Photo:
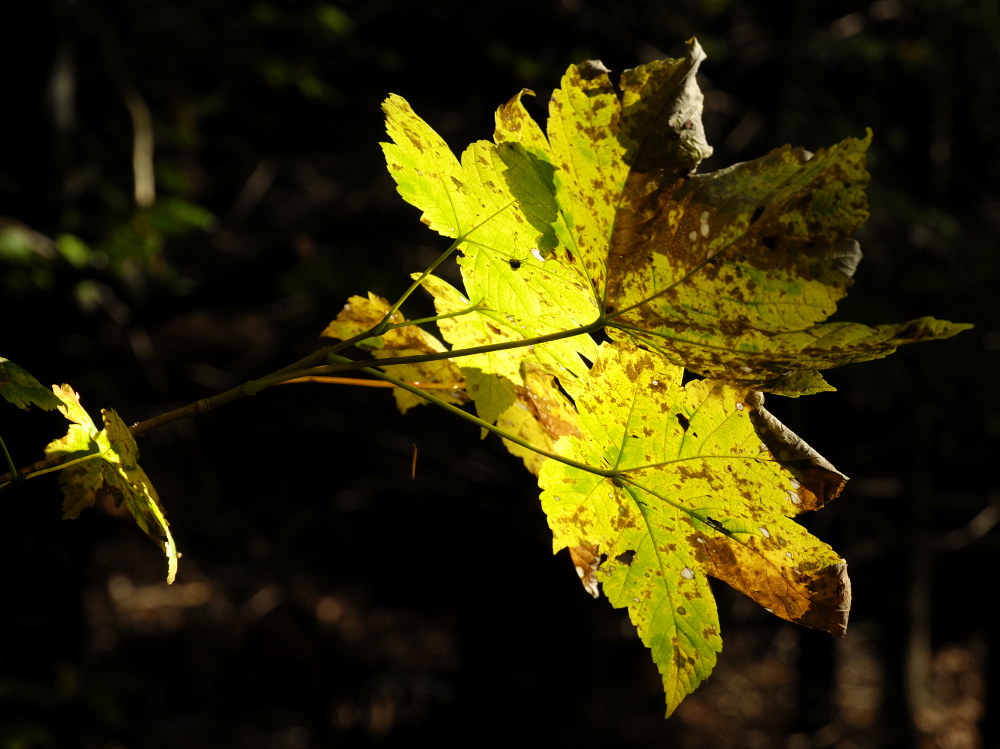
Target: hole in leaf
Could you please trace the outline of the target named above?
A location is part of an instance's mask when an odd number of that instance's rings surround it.
[[[686,385],[688,383],[702,378],[686,369],[682,372],[682,385]]]
[[[690,420],[684,414],[678,413],[676,416],[678,422],[683,430],[686,432],[690,424]]]
[[[630,566],[634,558],[636,552],[633,550],[628,550],[616,556],[617,561],[628,566]]]
[[[607,335],[606,330],[602,328],[602,329],[591,334],[597,344],[600,345],[603,343],[611,343],[611,338]]]
[[[555,387],[561,395],[563,395],[570,404],[575,408],[575,401],[563,387],[558,376],[552,380]]]
[[[511,258],[508,262],[512,270],[518,270],[521,266],[521,261]]]

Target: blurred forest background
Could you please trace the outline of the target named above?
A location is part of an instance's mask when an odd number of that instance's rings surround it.
[[[853,478],[842,498],[804,522],[848,559],[855,589],[850,631],[843,642],[785,623],[718,585],[725,648],[712,678],[664,722],[659,677],[623,613],[585,595],[566,556],[554,556],[532,478],[496,441],[428,407],[400,417],[387,392],[308,385],[281,387],[199,418],[171,424],[142,438],[143,463],[165,504],[183,555],[178,583],[167,589],[163,557],[120,511],[105,506],[64,523],[57,480],[46,476],[3,494],[0,743],[6,749],[411,747],[418,740],[481,746],[525,740],[556,746],[836,749],[1000,746],[997,625],[989,612],[996,587],[1000,493],[995,471],[1000,430],[996,238],[1000,232],[1000,8],[994,0],[889,0],[850,2],[509,0],[505,3],[287,0],[51,0],[23,5],[4,51],[5,107],[0,168],[0,352],[48,383],[69,382],[92,412],[111,406],[132,423],[275,369],[306,354],[349,295],[369,291],[393,298],[445,246],[396,195],[377,144],[385,135],[379,103],[390,92],[401,94],[457,149],[492,134],[493,110],[524,86],[537,92],[537,117],[568,64],[597,57],[615,72],[655,58],[680,55],[692,35],[705,46],[706,129],[716,154],[702,171],[757,157],[786,141],[814,149],[873,127],[871,218],[859,237],[866,257],[838,317],[876,324],[927,315],[977,324],[956,339],[906,348],[889,359],[830,372],[838,393],[768,403],[787,424]],[[61,417],[7,408],[0,427],[18,465],[32,462],[63,427]],[[413,445],[420,448],[415,480],[409,476]]]

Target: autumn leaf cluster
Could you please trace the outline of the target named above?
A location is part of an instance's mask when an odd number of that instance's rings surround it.
[[[126,507],[168,558],[168,583],[175,578],[179,556],[158,495],[139,464],[135,435],[180,415],[192,415],[283,382],[329,380],[348,368],[392,386],[401,411],[432,402],[496,435],[537,477],[556,552],[566,548],[586,591],[626,610],[662,675],[668,715],[711,672],[722,642],[709,576],[724,581],[783,619],[842,635],[849,619],[850,588],[845,559],[794,521],[797,514],[818,509],[841,493],[847,478],[765,409],[764,394],[798,397],[832,389],[822,371],[891,354],[901,344],[949,337],[968,326],[928,318],[875,326],[830,319],[850,285],[862,253],[852,236],[867,218],[865,154],[873,135],[849,139],[813,153],[786,145],[754,160],[704,174],[697,169],[708,155],[697,72],[705,54],[693,39],[684,58],[656,61],[624,72],[616,84],[602,64],[592,61],[570,67],[550,99],[545,130],[528,114],[521,91],[496,111],[493,140],[471,143],[459,156],[399,95],[383,103],[389,139],[382,148],[401,197],[421,211],[421,221],[451,243],[395,303],[371,294],[352,297],[322,335],[337,342],[268,376],[131,428],[112,410],[103,410],[99,429],[68,385],[46,388],[19,366],[0,358],[0,395],[18,407],[57,408],[68,421],[67,434],[49,444],[40,463],[19,471],[8,457],[8,482],[57,471],[64,491],[64,516],[73,517],[105,496]],[[418,288],[432,296],[436,315],[408,321],[399,308]],[[454,257],[458,273],[440,270]],[[361,358],[344,356],[351,345]]]
[[[537,476],[556,551],[568,548],[585,587],[596,596],[599,583],[613,606],[626,608],[663,677],[668,715],[711,671],[722,642],[709,576],[725,581],[783,619],[843,635],[851,601],[845,560],[793,520],[838,496],[847,478],[764,409],[764,392],[794,397],[832,389],[821,371],[890,354],[901,344],[950,336],[966,327],[929,318],[878,326],[828,320],[847,291],[861,253],[852,235],[867,218],[865,154],[873,135],[850,139],[815,153],[785,145],[758,159],[701,175],[696,168],[711,153],[702,124],[702,95],[695,75],[705,54],[693,39],[684,58],[655,62],[624,72],[616,89],[606,68],[593,61],[570,67],[550,100],[545,131],[527,113],[523,91],[496,111],[494,140],[474,142],[458,156],[401,96],[391,96],[383,103],[391,142],[382,145],[400,196],[421,210],[421,222],[454,242],[462,289],[430,273],[417,278],[435,300],[438,332],[451,349],[447,372],[421,371],[418,379],[460,381],[477,414]],[[343,339],[384,319],[391,305],[373,296],[353,299],[325,334]],[[377,355],[406,358],[413,344],[385,338]],[[421,349],[439,367],[440,341],[426,338]]]

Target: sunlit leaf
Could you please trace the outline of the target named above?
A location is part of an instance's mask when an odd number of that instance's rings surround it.
[[[53,387],[53,391],[61,403],[59,409],[70,423],[67,434],[46,447],[46,456],[77,461],[59,471],[59,478],[64,494],[63,512],[65,518],[76,518],[83,509],[93,506],[100,494],[108,493],[118,505],[124,502],[139,527],[161,547],[167,559],[168,567],[167,582],[172,583],[176,577],[178,553],[158,496],[148,477],[138,463],[138,448],[127,427],[114,411],[102,410],[104,429],[99,430],[80,403],[78,395],[67,385]]]
[[[379,337],[365,340],[360,345],[369,350],[374,358],[405,357],[446,351],[445,346],[435,337],[416,325],[404,325],[404,316],[397,311],[388,319],[391,324],[398,325]],[[437,397],[456,404],[464,403],[464,378],[458,367],[447,358],[425,362],[385,366],[386,372],[402,380],[417,384],[424,383],[453,384],[453,390],[434,390]],[[336,318],[323,332],[323,336],[344,340],[352,338],[369,330],[384,319],[391,306],[386,300],[370,292],[367,297],[352,296]],[[427,401],[410,392],[396,387],[394,394],[398,408],[404,413],[411,408]]]
[[[570,67],[552,96],[544,130],[526,113],[523,90],[496,111],[493,143],[475,142],[457,160],[440,137],[396,95],[384,104],[392,143],[383,147],[401,195],[423,212],[422,221],[456,242],[463,289],[430,275],[422,282],[434,298],[442,336],[450,345],[481,418],[560,460],[507,442],[539,479],[556,549],[567,548],[587,591],[596,595],[599,580],[613,605],[627,608],[663,677],[669,712],[710,673],[722,643],[707,575],[725,581],[780,617],[842,636],[846,627],[851,591],[844,560],[790,518],[838,496],[847,478],[764,409],[762,391],[795,396],[831,389],[821,371],[887,355],[901,344],[947,337],[969,327],[928,318],[881,326],[829,320],[849,288],[861,251],[852,236],[867,218],[865,159],[872,133],[812,153],[786,145],[756,160],[700,175],[696,169],[711,153],[701,120],[703,100],[696,75],[705,53],[693,39],[684,58],[653,62],[623,73],[617,89],[604,65],[594,60]],[[612,339],[598,350],[590,333]]]
[[[503,176],[541,233],[539,216],[547,216],[558,241],[552,252],[553,263],[566,266],[566,275],[586,275],[612,336],[655,349],[696,374],[795,396],[830,389],[818,371],[891,354],[901,344],[950,336],[968,327],[926,318],[899,324],[870,327],[859,323],[825,322],[848,289],[861,252],[850,236],[867,218],[865,153],[871,138],[850,139],[814,154],[786,146],[756,160],[703,175],[694,173],[701,160],[710,154],[701,122],[702,97],[695,76],[704,54],[695,40],[684,59],[653,62],[622,74],[620,97],[602,66],[594,61],[571,67],[551,99],[546,141],[528,125],[518,96],[503,107],[497,115],[499,139],[526,137],[519,151],[537,162],[533,169],[508,169]],[[547,163],[552,176],[539,179]]]
[[[544,254],[546,222],[525,215],[529,203],[511,193],[507,182],[515,181],[547,203],[541,211],[546,219],[555,215],[548,184],[532,169],[541,163],[522,152],[500,151],[496,145],[483,141],[472,144],[457,161],[441,138],[400,97],[392,96],[384,102],[388,131],[395,143],[383,144],[389,167],[401,195],[423,211],[422,220],[443,235],[461,239],[459,264],[465,288],[464,296],[442,280],[429,276],[423,284],[435,297],[438,314],[449,314],[474,306],[470,313],[439,322],[443,337],[456,348],[516,341],[557,333],[592,323],[597,315],[597,304],[590,289],[574,267],[552,261]],[[586,371],[585,358],[592,354],[594,343],[587,334],[492,355],[485,370],[475,359],[461,363],[465,369],[480,369],[484,378],[468,372],[470,391],[482,419],[492,422],[514,402],[513,389],[521,383],[520,363],[530,359],[550,368],[554,377],[570,371],[575,377]],[[506,172],[517,171],[521,180],[508,180]]]
[[[589,376],[572,395],[579,410],[580,436],[563,437],[555,447],[566,457],[611,475],[602,475],[551,460],[541,470],[542,501],[553,532],[555,550],[589,544],[607,557],[597,574],[612,604],[627,608],[663,676],[669,712],[710,673],[721,645],[714,600],[705,575],[724,580],[782,618],[843,635],[850,601],[845,561],[789,518],[816,504],[817,493],[836,494],[844,478],[824,465],[822,474],[808,472],[812,455],[761,409],[755,395],[722,383],[697,380],[681,386],[681,368],[631,346],[605,345]],[[787,446],[784,459],[774,454],[767,443]]]

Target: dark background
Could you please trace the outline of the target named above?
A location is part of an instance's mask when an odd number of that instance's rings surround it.
[[[778,620],[719,585],[725,647],[714,675],[665,722],[659,677],[623,613],[585,596],[564,553],[554,557],[533,478],[493,440],[429,407],[399,416],[387,392],[331,386],[284,386],[199,418],[169,425],[142,438],[143,464],[159,491],[184,556],[176,585],[165,587],[163,557],[120,511],[106,506],[62,522],[57,481],[48,476],[1,495],[0,747],[100,748],[413,746],[415,742],[643,747],[997,747],[997,652],[988,606],[996,591],[998,491],[997,297],[1000,11],[993,0],[881,0],[875,3],[665,2],[398,2],[79,0],[33,4],[7,31],[25,46],[7,45],[0,193],[0,352],[47,382],[71,383],[92,413],[113,406],[129,423],[199,399],[300,358],[350,295],[371,290],[394,299],[444,245],[395,194],[377,143],[385,137],[379,103],[390,91],[404,96],[456,148],[491,135],[493,109],[525,86],[544,103],[568,64],[599,57],[614,71],[682,51],[696,34],[705,48],[706,128],[717,153],[703,171],[761,155],[786,141],[814,149],[873,127],[871,219],[860,235],[866,258],[838,317],[876,324],[928,314],[977,325],[955,339],[908,348],[890,358],[829,373],[839,392],[800,400],[768,399],[774,411],[854,480],[840,499],[805,523],[848,558],[855,588],[850,632],[843,642]],[[6,408],[0,428],[17,464],[31,463],[64,427],[59,416]],[[135,179],[132,149],[151,133],[156,180]],[[416,479],[409,477],[413,445],[419,448]]]

